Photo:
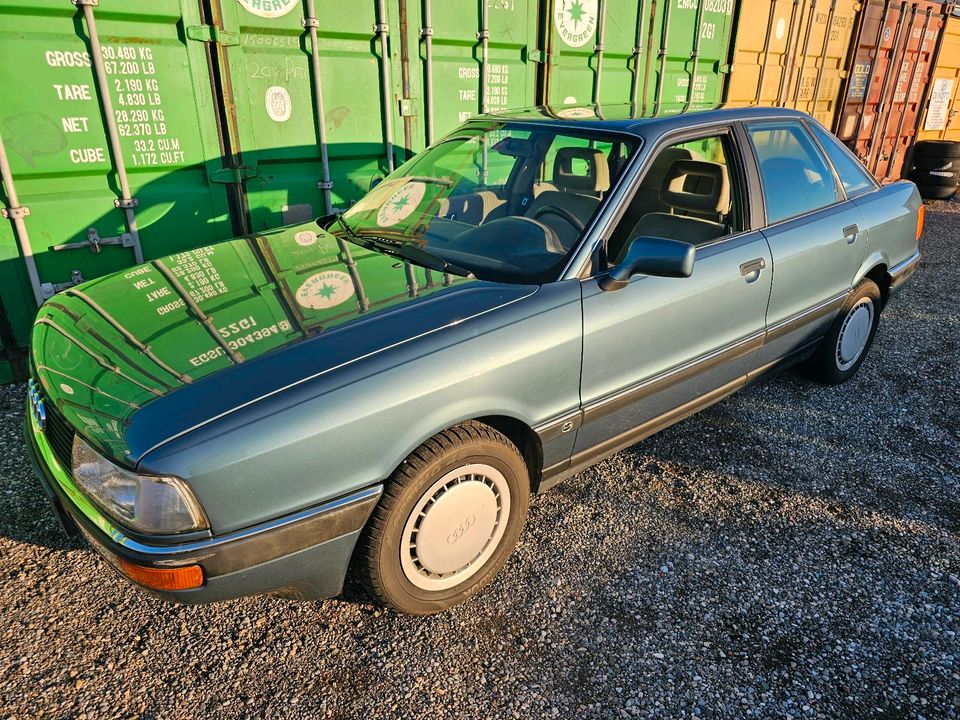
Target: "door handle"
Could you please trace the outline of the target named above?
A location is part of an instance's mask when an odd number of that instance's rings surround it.
[[[852,244],[856,242],[859,231],[859,228],[857,224],[853,224],[846,226],[843,230],[843,235],[846,240],[848,244]]]
[[[746,278],[748,283],[753,282],[759,278],[760,271],[766,268],[766,259],[761,257],[744,263],[740,265],[740,272],[742,276]]]

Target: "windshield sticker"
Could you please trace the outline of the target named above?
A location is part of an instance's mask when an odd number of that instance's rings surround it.
[[[302,307],[318,310],[327,309],[338,305],[350,299],[354,294],[353,284],[349,275],[344,272],[331,270],[315,274],[305,281],[296,292],[296,300]]]
[[[279,122],[284,122],[290,118],[292,111],[292,104],[291,97],[287,89],[281,86],[271,86],[266,90],[264,102],[269,117],[273,120]]]
[[[407,218],[418,206],[425,194],[426,184],[419,182],[409,182],[392,194],[380,208],[377,215],[377,224],[382,227],[392,226]]]
[[[555,27],[562,40],[568,45],[574,47],[580,47],[586,44],[593,38],[596,28],[598,12],[598,0],[561,0],[557,5],[554,14]]]
[[[239,0],[240,5],[244,7],[248,12],[263,18],[274,18],[282,16],[288,13],[300,4],[298,0]]]

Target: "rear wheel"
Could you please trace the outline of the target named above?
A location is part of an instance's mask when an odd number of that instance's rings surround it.
[[[854,375],[862,364],[873,342],[878,325],[881,308],[881,293],[875,282],[865,278],[854,288],[830,329],[807,364],[808,371],[816,379],[827,384],[840,384]]]
[[[529,476],[520,452],[506,437],[483,423],[468,422],[439,433],[412,452],[387,483],[383,495],[357,545],[356,568],[360,581],[376,602],[404,613],[423,615],[442,611],[469,598],[489,582],[503,566],[517,542],[525,520],[530,494]]]

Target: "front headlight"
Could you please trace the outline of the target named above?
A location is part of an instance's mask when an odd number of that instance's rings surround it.
[[[75,481],[102,510],[123,525],[133,530],[147,534],[166,534],[207,529],[209,524],[199,503],[187,485],[180,478],[139,475],[115,465],[95,451],[80,436],[75,436],[72,451],[72,474]]]

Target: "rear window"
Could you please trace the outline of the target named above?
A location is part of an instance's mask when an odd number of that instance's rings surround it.
[[[865,167],[841,145],[837,138],[817,125],[811,123],[810,128],[823,148],[835,170],[848,197],[858,195],[876,188],[875,184]]]
[[[795,122],[753,123],[746,127],[759,163],[761,179],[763,183],[768,225],[811,212],[833,204],[843,199],[826,160],[810,136],[800,124]]]

